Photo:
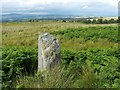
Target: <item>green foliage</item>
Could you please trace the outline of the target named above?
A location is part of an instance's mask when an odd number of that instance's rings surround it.
[[[17,88],[76,88],[113,88],[120,87],[120,73],[119,69],[120,69],[119,65],[119,61],[118,56],[120,55],[118,49],[116,48],[111,48],[106,50],[100,49],[89,49],[85,51],[81,51],[77,52],[64,49],[62,49],[61,54],[61,66],[54,67],[51,71],[43,72],[39,72],[34,76],[21,76],[16,79],[14,86]],[[45,75],[45,77],[42,76]]]
[[[97,85],[96,82],[94,84],[93,82],[93,86],[98,87],[106,88],[110,88],[116,85],[116,87],[119,87],[120,73],[119,68],[120,70],[119,64],[119,60],[120,52],[119,54],[120,49],[119,48],[119,52],[117,48],[116,49],[112,48],[112,49],[105,50],[99,49],[92,49],[84,51],[79,52],[75,52],[67,51],[66,50],[62,52],[62,60],[63,64],[67,65],[68,63],[69,65],[69,71],[74,72],[74,73],[81,72],[83,75],[82,75],[85,80],[79,81],[76,82],[82,82],[78,84],[80,84],[81,88],[82,87],[91,87],[91,85],[86,86],[87,82],[91,82],[88,80],[89,79],[92,79],[93,81],[94,82],[94,80],[97,80]],[[90,66],[92,71],[88,72],[86,71],[90,71],[89,70],[85,71],[86,70],[82,67],[87,67],[85,66]],[[93,74],[95,78],[90,78],[87,77],[93,76],[90,74]],[[86,73],[84,75],[84,70]],[[87,81],[86,82],[86,78],[88,78]],[[82,83],[84,85],[82,86],[81,85]],[[78,75],[77,73],[76,77]],[[117,83],[116,81],[117,79]],[[92,84],[92,82],[90,83]]]
[[[116,42],[118,41],[118,28],[117,27],[113,27],[109,26],[110,27],[94,27],[80,28],[70,28],[66,30],[63,30],[51,32],[53,34],[57,36],[60,36],[64,38],[69,40],[70,39],[83,38],[85,41],[90,40],[96,40],[100,38],[107,39],[111,41]]]
[[[51,71],[50,76],[45,79],[44,84],[41,80],[42,75],[39,78],[35,76],[34,75],[36,71],[37,61],[37,50],[30,47],[4,47],[3,50],[3,61],[2,59],[3,65],[3,69],[2,73],[3,81],[3,87],[5,88],[9,87],[14,87],[16,86],[17,88],[22,87],[38,87],[35,85],[40,85],[39,87],[45,88],[46,87],[50,88],[54,87],[58,88],[69,87],[77,87],[81,88],[85,87],[90,88],[97,88],[99,87],[104,88],[119,87],[120,83],[120,67],[119,59],[120,54],[117,48],[103,49],[91,49],[79,51],[71,51],[66,49],[62,49],[61,52],[61,64],[63,68],[56,68]],[[32,73],[32,77],[30,76]],[[20,77],[20,78],[17,77],[21,76]],[[37,81],[36,82],[36,83],[33,82]]]
[[[66,22],[66,21],[62,23],[50,22],[48,24],[48,21],[43,23],[44,22],[28,21],[30,22],[17,23],[19,22],[13,23],[8,23],[4,24],[3,37],[3,44],[4,44],[2,52],[2,61],[0,58],[0,62],[2,62],[2,70],[0,70],[0,75],[2,76],[3,80],[3,86],[5,89],[8,88],[38,88],[36,87],[43,88],[120,88],[120,50],[117,46],[119,42],[118,37],[118,27],[116,26],[91,26],[83,24],[82,23],[83,28],[79,23],[74,22],[74,26],[73,23]],[[61,44],[64,44],[62,48],[61,51],[61,67],[57,67],[53,68],[49,73],[49,71],[45,72],[40,72],[36,74],[37,64],[37,58],[38,54],[37,53],[38,51],[36,47],[37,45],[37,38],[39,32],[42,32],[39,30],[50,32],[59,39]],[[44,80],[43,78],[43,74],[48,75]],[[109,22],[103,20],[102,23],[107,23]],[[96,45],[100,45],[101,44],[100,48]],[[92,21],[96,22],[98,21],[94,20]],[[17,45],[15,46],[9,46],[11,45]],[[18,45],[24,45],[22,46],[16,46]],[[67,46],[65,48],[64,46],[65,44]],[[97,40],[99,42],[96,44]],[[106,46],[106,48],[102,47]],[[88,22],[92,23],[91,21]],[[12,27],[13,29],[10,28]],[[72,28],[75,27],[77,28]],[[33,46],[28,46],[31,45]],[[76,47],[75,49],[73,48]]]
[[[23,87],[28,88],[68,88],[73,87],[74,81],[75,83],[75,78],[73,77],[75,77],[72,73],[66,72],[65,68],[60,66],[55,66],[57,67],[52,68],[52,70],[44,72],[39,72],[33,77],[27,77],[29,76],[25,77],[19,77],[17,80],[17,87],[19,88]]]
[[[17,75],[30,75],[34,74],[37,68],[37,53],[36,49],[32,49],[31,47],[15,47],[17,46],[13,47],[12,46],[10,47],[3,47],[2,56],[2,68],[3,72],[2,70],[3,87],[6,87],[4,88],[12,86],[11,83],[13,82]]]
[[[111,19],[109,20],[105,19],[105,20],[102,18],[97,19],[89,18],[90,19],[78,20],[76,21],[79,22],[80,22],[88,24],[107,24],[114,23],[118,23],[118,19]]]
[[[103,19],[101,18],[97,20],[96,23],[98,24],[102,24],[103,23]]]

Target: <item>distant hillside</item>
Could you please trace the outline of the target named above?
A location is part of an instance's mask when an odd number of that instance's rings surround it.
[[[0,17],[2,17],[0,20],[0,22],[6,22],[17,21],[15,22],[20,21],[35,20],[35,19],[38,20],[83,20],[94,19],[98,19],[102,17],[96,17],[92,16],[88,17],[74,16],[68,16],[62,15],[64,16],[58,15],[46,15],[32,14],[25,14],[11,13],[6,13],[8,14],[4,14],[0,15]],[[117,17],[103,17],[103,19],[107,19],[108,20],[112,18],[115,19],[117,19]]]

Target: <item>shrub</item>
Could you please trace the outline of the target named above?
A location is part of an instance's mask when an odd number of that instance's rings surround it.
[[[38,87],[38,86],[42,88],[58,88],[73,87],[86,88],[84,87],[91,88],[100,88],[98,87],[104,88],[119,87],[120,81],[119,83],[120,75],[120,65],[119,61],[120,55],[118,49],[119,48],[99,49],[90,49],[79,51],[73,51],[65,49],[62,49],[61,52],[61,66],[60,68],[58,67],[53,68],[53,70],[49,72],[47,72],[48,76],[48,77],[43,80],[42,77],[43,74],[42,74],[35,76],[37,67],[37,49],[33,49],[32,47],[3,47],[3,54],[2,52],[3,58],[2,60],[3,64],[3,69],[2,73],[3,81],[3,86],[4,88],[19,87],[28,87],[26,88],[33,87]]]
[[[31,47],[20,47],[12,46],[14,47],[10,46],[12,47],[3,47],[2,60],[2,68],[3,72],[2,70],[3,87],[10,87],[11,84],[16,77],[16,76],[21,75],[29,75],[34,74],[37,68],[37,54],[36,49],[32,49]]]
[[[66,30],[54,31],[50,33],[57,36],[60,36],[68,40],[73,39],[80,38],[78,39],[82,38],[87,41],[88,40],[96,40],[100,38],[104,39],[108,39],[110,41],[115,42],[119,42],[118,37],[118,28],[117,27],[113,27],[109,26],[110,27],[96,27],[82,28],[69,28]]]

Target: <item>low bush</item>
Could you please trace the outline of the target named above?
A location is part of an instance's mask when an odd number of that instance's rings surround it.
[[[64,67],[62,68],[56,68],[51,71],[50,76],[46,78],[43,84],[40,81],[40,87],[44,88],[46,87],[50,88],[61,87],[72,87],[87,88],[85,87],[92,88],[99,88],[99,87],[103,88],[107,88],[116,87],[114,88],[120,87],[120,66],[119,59],[120,53],[119,55],[120,50],[119,50],[116,48],[111,48],[107,49],[90,49],[79,51],[73,51],[65,49],[62,49],[61,52],[61,67]],[[6,88],[19,87],[23,87],[23,86],[23,84],[27,86],[24,87],[31,87],[28,85],[39,85],[34,83],[35,80],[38,84],[38,81],[42,79],[35,76],[37,69],[37,49],[35,49],[31,47],[15,47],[9,46],[11,47],[3,47],[3,54],[2,52],[3,59],[1,60],[3,64],[2,63],[3,69],[2,68],[3,87]],[[32,87],[36,87],[38,86],[34,86]],[[44,85],[44,86],[41,85],[45,84]],[[21,80],[23,81],[18,81]]]
[[[18,75],[32,75],[36,72],[37,68],[37,53],[36,49],[34,49],[30,47],[23,47],[11,46],[9,47],[3,47],[2,54],[2,75],[3,87],[7,88],[12,87],[12,83]]]
[[[108,39],[110,41],[115,42],[119,42],[118,35],[118,28],[117,27],[113,27],[109,26],[110,27],[94,27],[80,28],[69,28],[66,30],[54,31],[50,33],[53,34],[53,35],[63,37],[64,39],[71,40],[69,39],[83,38],[85,41],[90,40],[96,40],[100,38],[104,39]]]

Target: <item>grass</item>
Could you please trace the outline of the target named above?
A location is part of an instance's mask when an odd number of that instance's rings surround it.
[[[65,40],[66,41],[63,40],[62,42],[65,42],[60,46],[68,49],[80,50],[84,50],[89,48],[93,49],[91,48],[105,48],[103,49],[114,47],[118,47],[118,43],[111,42],[105,39],[99,39],[95,41],[91,41],[91,40],[86,41],[78,39],[72,40],[74,39],[72,39],[67,41]]]
[[[59,41],[61,46],[61,50],[65,49],[66,50],[70,50],[70,52],[62,53],[65,54],[62,58],[69,62],[74,61],[68,68],[58,66],[54,67],[51,71],[41,72],[36,73],[34,76],[18,76],[13,83],[14,88],[89,88],[108,87],[112,87],[112,83],[114,87],[118,87],[119,82],[119,78],[117,69],[119,69],[119,68],[116,62],[119,57],[118,53],[116,52],[109,52],[116,49],[118,46],[119,41],[117,41],[118,29],[117,31],[118,27],[117,24],[85,24],[74,22],[68,22],[48,21],[42,21],[38,22],[7,22],[2,24],[3,28],[2,35],[2,42],[4,47],[9,46],[10,50],[12,46],[20,47],[22,46],[25,47],[31,46],[28,49],[28,52],[33,51],[33,53],[30,53],[30,57],[34,54],[35,54],[35,59],[37,55],[38,54],[34,53],[34,48],[36,50],[38,46],[38,35],[44,32],[48,32],[54,35]],[[22,48],[23,52],[20,52],[21,48],[19,50],[16,48],[17,53],[16,54],[13,53],[15,53],[14,49],[9,52],[12,52],[7,54],[11,54],[14,54],[13,56],[9,55],[10,59],[14,60],[13,57],[15,57],[16,59],[17,64],[19,64],[18,57],[21,58],[29,60],[28,54],[25,51],[24,55],[23,53],[27,48],[23,49]],[[98,68],[103,68],[103,75],[95,73],[93,68],[100,69]],[[85,64],[81,62],[84,61],[88,63],[90,62],[94,64],[92,68],[89,64]],[[77,55],[78,54],[72,53],[72,52],[76,52],[83,51]],[[115,65],[107,63],[104,63],[108,61],[111,63],[114,63]],[[9,60],[9,58],[5,57],[5,61]],[[82,65],[82,71],[77,68],[81,67]],[[114,79],[111,83],[111,78]],[[114,75],[117,77],[112,77],[112,75]],[[110,78],[110,79],[105,77],[109,76]],[[92,51],[88,51],[86,50],[91,50],[92,48]],[[44,79],[43,75],[46,75]],[[7,53],[8,49],[5,50]],[[110,71],[113,69],[113,72]],[[98,61],[101,63],[97,63]],[[13,69],[17,69],[15,68],[13,67]],[[6,52],[5,55],[7,56]],[[113,73],[116,72],[117,70],[117,73]],[[109,83],[110,85],[106,84]],[[106,51],[104,52],[101,51]],[[76,70],[73,69],[75,68]]]
[[[82,28],[91,27],[95,28],[99,26],[100,27],[109,27],[109,26],[113,27],[117,27],[117,24],[85,24],[74,22],[65,22],[49,21],[43,21],[39,22],[10,22],[4,23],[2,24],[3,28],[2,33],[2,42],[3,40],[2,44],[5,45],[17,45],[21,46],[19,45],[26,46],[24,45],[28,46],[28,45],[32,46],[37,47],[38,39],[38,35],[42,32],[54,32],[54,31],[56,32],[66,30],[68,30],[68,28]],[[69,48],[73,47],[75,49],[79,49],[79,50],[87,48],[98,47],[98,48],[100,47],[104,47],[102,48],[107,47],[116,46],[117,44],[117,43],[109,41],[110,40],[99,39],[94,42],[95,41],[89,40],[87,42],[83,39],[82,38],[76,39],[65,39],[65,37],[61,36],[57,36],[57,38],[58,38],[60,42],[62,47],[67,48],[67,47]],[[70,44],[72,43],[73,45]],[[104,46],[103,43],[105,44]],[[107,42],[105,43],[103,42]]]
[[[59,68],[61,67],[57,67],[53,68],[51,71],[47,71],[46,73],[46,71],[42,73],[43,72],[39,72],[33,77],[21,77],[16,81],[18,86],[17,87],[23,88],[21,87],[28,88],[60,88],[65,87],[63,88],[67,87],[66,88],[71,86],[72,79],[72,75],[69,74],[69,75],[66,73],[67,74],[63,73],[62,69]],[[42,76],[45,75],[45,77]]]
[[[39,72],[34,76],[33,77],[27,76],[19,77],[16,82],[17,85],[15,86],[18,88],[76,88],[74,87],[79,88],[84,88],[82,87],[90,88],[94,88],[96,87],[97,89],[97,83],[99,82],[96,82],[96,78],[94,74],[92,69],[87,67],[88,68],[84,68],[84,72],[83,73],[79,72],[77,74],[79,73],[79,75],[76,75],[76,73],[73,73],[64,71],[65,68],[61,68],[60,66],[57,66],[55,67],[50,71],[45,72],[41,73],[43,72]],[[43,75],[46,75],[44,78]]]

